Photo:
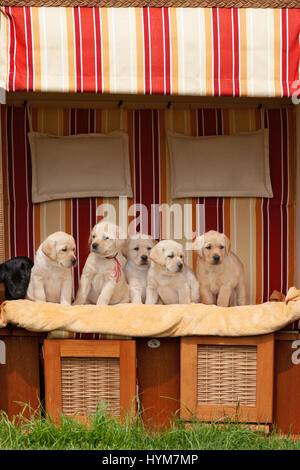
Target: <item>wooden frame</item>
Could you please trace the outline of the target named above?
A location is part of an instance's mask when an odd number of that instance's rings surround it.
[[[127,340],[69,340],[44,340],[44,347],[45,392],[45,400],[46,414],[50,416],[54,421],[58,420],[62,413],[62,395],[61,372],[61,358],[65,357],[90,358],[120,358],[120,418],[135,414],[136,408],[136,346],[135,341]],[[75,415],[74,418],[82,422],[88,421],[88,416]]]
[[[181,417],[186,420],[190,420],[196,417],[202,421],[213,421],[225,418],[233,421],[265,424],[272,423],[273,415],[273,392],[274,370],[274,334],[260,336],[246,337],[191,337],[181,338],[180,390],[181,412]],[[235,346],[239,345],[256,346],[257,350],[256,391],[256,402],[255,406],[238,405],[234,406],[215,404],[205,404],[197,405],[197,345],[220,345]]]
[[[4,328],[0,330],[0,347],[1,351],[0,358],[0,409],[6,413],[9,419],[16,417],[21,413],[24,418],[29,419],[32,414],[40,411],[40,381],[39,358],[39,347],[42,334],[31,332],[21,329]]]
[[[170,426],[179,410],[180,406],[180,338],[172,338],[164,337],[155,339],[147,338],[136,338],[137,350],[137,377],[141,415],[145,426],[152,429]]]
[[[275,426],[275,430],[286,434],[290,433],[297,436],[300,432],[300,414],[299,401],[300,379],[300,363],[299,359],[300,337],[299,332],[293,333],[276,333],[275,339],[274,396],[274,417],[273,421]]]

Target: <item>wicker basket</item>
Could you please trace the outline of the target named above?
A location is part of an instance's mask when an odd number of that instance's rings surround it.
[[[206,345],[199,344],[197,350],[197,404],[235,405],[238,403],[244,406],[256,406],[256,401],[257,361],[257,348],[254,346],[240,345],[242,346]]]
[[[68,416],[78,415],[82,416],[94,414],[99,406],[116,416],[120,417],[120,362],[118,358],[77,358],[61,357],[61,371],[62,413]]]

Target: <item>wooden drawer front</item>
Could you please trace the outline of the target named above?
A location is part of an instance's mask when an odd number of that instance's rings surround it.
[[[254,337],[239,337],[235,338],[213,337],[193,337],[181,338],[180,369],[180,389],[181,417],[186,420],[197,418],[203,421],[213,421],[222,419],[245,422],[266,424],[272,422],[273,410],[274,347],[274,334]]]
[[[54,419],[58,418],[62,413],[68,416],[72,416],[81,421],[85,421],[88,417],[96,412],[99,405],[119,417],[134,413],[136,409],[136,341],[123,340],[44,340],[45,366],[45,395],[46,413]]]

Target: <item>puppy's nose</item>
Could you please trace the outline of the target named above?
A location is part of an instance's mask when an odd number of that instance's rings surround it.
[[[146,262],[148,260],[148,256],[146,255],[142,255],[141,258],[142,261]]]
[[[98,243],[93,243],[92,246],[93,249],[97,249],[98,247]]]
[[[178,262],[177,265],[177,267],[181,270],[183,266],[183,263],[182,262]]]
[[[213,259],[215,262],[219,262],[220,258],[220,256],[219,255],[215,255],[214,254]]]
[[[76,262],[76,258],[72,258],[72,262],[71,260],[73,266],[75,266]]]

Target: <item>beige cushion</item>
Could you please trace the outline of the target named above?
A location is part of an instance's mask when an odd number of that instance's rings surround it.
[[[169,132],[167,136],[171,163],[171,198],[211,196],[246,197],[264,197],[269,198],[273,197],[270,175],[269,162],[269,143],[268,130],[263,129],[255,132],[249,132],[226,136],[191,137]]]
[[[129,156],[129,148],[128,135],[120,130],[106,134],[84,134],[62,137],[34,132],[28,133],[31,150],[32,170],[32,202],[40,202],[49,200],[80,197],[102,197],[125,196],[132,197]]]

